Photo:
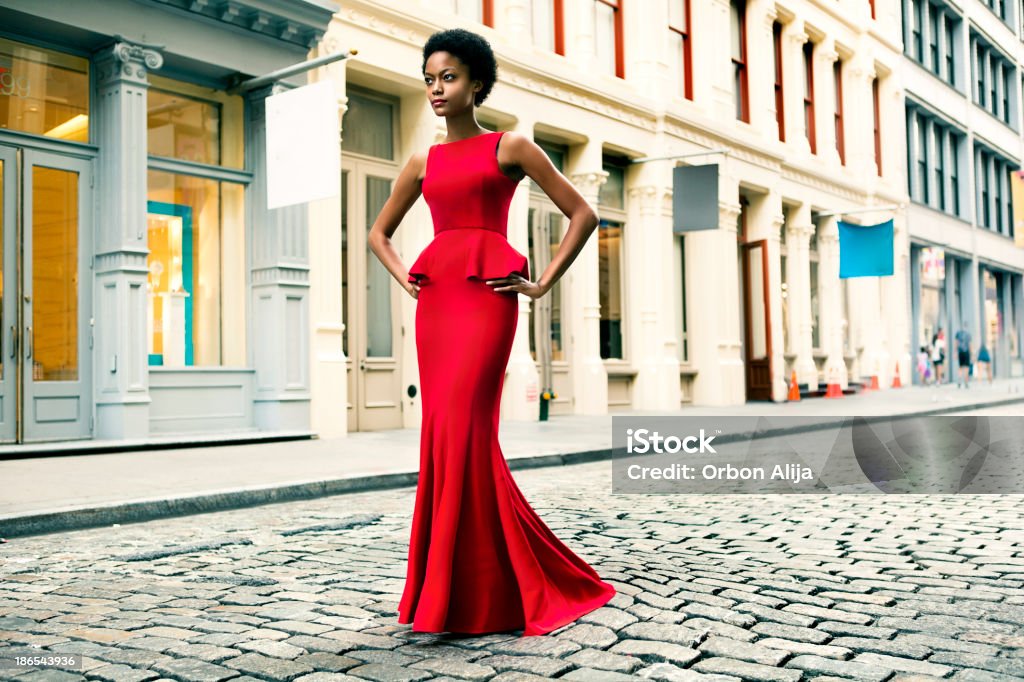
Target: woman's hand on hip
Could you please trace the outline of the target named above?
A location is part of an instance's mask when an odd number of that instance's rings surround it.
[[[411,296],[415,299],[417,299],[421,287],[417,284],[409,282],[404,282],[403,287],[407,292]]]
[[[544,295],[547,290],[542,287],[537,283],[530,281],[518,274],[513,274],[505,278],[486,280],[486,284],[491,285],[495,292],[502,293],[510,292],[521,293],[533,299],[537,299]]]

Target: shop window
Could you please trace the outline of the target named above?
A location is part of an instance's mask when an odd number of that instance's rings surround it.
[[[148,278],[147,333],[150,365],[170,367],[220,365],[224,362],[222,329],[226,327],[222,300],[236,300],[244,288],[243,253],[229,246],[243,244],[244,189],[241,185],[204,178],[151,170],[148,175],[147,242],[150,251],[147,257]],[[243,307],[231,305],[233,312]]]
[[[623,359],[623,258],[623,224],[602,219],[599,226],[598,244],[599,262],[600,344],[600,355],[602,359]]]
[[[89,142],[89,64],[87,59],[0,38],[0,128],[77,142]]]
[[[342,124],[345,152],[354,153],[387,160],[395,160],[394,129],[394,120],[396,113],[396,103],[389,98],[365,92],[348,85],[347,96],[347,108],[343,116]]]
[[[221,164],[220,143],[220,125],[221,109],[219,104],[150,88],[147,97],[148,115],[147,119],[148,153],[155,156],[174,158],[203,164],[216,165]]]

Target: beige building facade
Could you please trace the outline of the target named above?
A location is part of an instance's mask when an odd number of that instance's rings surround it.
[[[499,82],[477,116],[483,126],[531,136],[598,211],[602,222],[566,275],[540,302],[521,297],[518,328],[504,387],[502,418],[535,421],[542,391],[554,388],[551,415],[675,409],[688,404],[727,406],[754,400],[784,401],[791,375],[810,389],[877,378],[883,387],[910,370],[908,244],[905,212],[890,208],[907,202],[900,4],[895,0],[862,1],[596,0],[390,1],[348,0],[334,18],[318,50],[358,49],[359,56],[318,70],[314,78],[333,78],[341,94],[343,199],[311,206],[312,429],[324,438],[349,432],[419,425],[414,299],[405,294],[367,248],[366,235],[408,156],[444,139],[446,128],[427,103],[420,71],[422,45],[434,31],[460,26],[485,35],[499,56]],[[508,239],[528,257],[535,277],[557,248],[568,221],[528,177],[520,184],[510,209]],[[839,280],[837,221],[872,223],[895,218],[895,276]],[[718,164],[717,228],[682,234],[673,232],[673,167]],[[434,236],[430,212],[421,197],[392,238],[408,265]],[[340,419],[337,405],[347,405],[347,419]]]

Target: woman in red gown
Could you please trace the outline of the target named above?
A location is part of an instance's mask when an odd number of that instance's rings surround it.
[[[496,61],[485,38],[456,28],[432,35],[423,50],[426,94],[436,115],[446,117],[449,140],[411,158],[370,232],[370,247],[416,301],[416,338],[423,409],[419,474],[408,557],[407,577],[397,619],[419,632],[485,633],[523,630],[523,636],[546,634],[609,602],[616,590],[555,536],[525,499],[509,471],[498,441],[499,406],[505,371],[517,325],[519,293],[538,299],[563,275],[598,223],[595,212],[530,138],[514,133],[488,132],[478,125],[474,114],[496,81]],[[520,179],[529,175],[571,219],[566,238],[546,271],[532,283],[527,259],[505,239],[509,206]],[[431,210],[435,236],[407,273],[389,239],[421,192]]]

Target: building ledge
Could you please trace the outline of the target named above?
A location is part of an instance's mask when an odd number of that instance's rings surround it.
[[[338,6],[326,0],[147,0],[152,2],[171,6],[188,13],[203,16],[216,21],[238,27],[286,42],[311,48],[322,38]]]

